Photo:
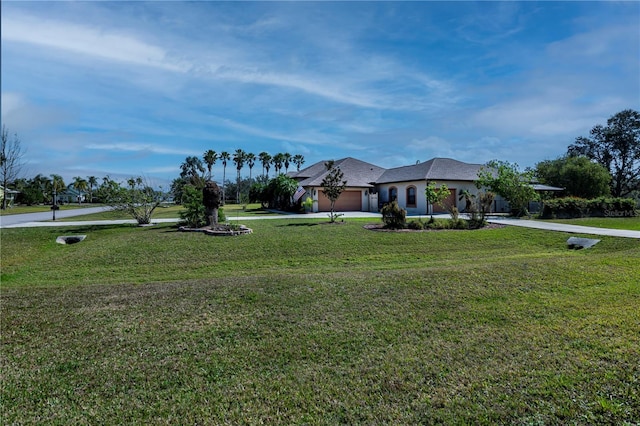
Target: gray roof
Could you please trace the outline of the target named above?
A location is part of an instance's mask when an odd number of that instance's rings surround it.
[[[478,173],[483,166],[480,164],[470,164],[447,158],[434,158],[426,162],[413,165],[394,168],[387,170],[374,182],[378,184],[399,182],[432,180],[433,181],[475,181],[478,177]]]
[[[385,169],[375,165],[350,157],[334,161],[336,166],[343,172],[348,187],[362,187],[369,188],[373,187],[373,183],[385,172]],[[311,187],[309,186],[319,187],[327,174],[327,170],[325,166],[325,161],[320,161],[298,172],[293,172],[288,175],[293,178],[299,181],[300,185],[304,187]]]

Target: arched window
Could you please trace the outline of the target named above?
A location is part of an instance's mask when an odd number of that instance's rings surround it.
[[[392,187],[390,188],[389,189],[389,202],[397,201],[398,198],[397,189],[396,187]]]
[[[407,207],[416,207],[416,187],[414,186],[408,186],[406,190],[406,200]]]

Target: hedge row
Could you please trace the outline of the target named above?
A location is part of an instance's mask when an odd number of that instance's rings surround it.
[[[611,198],[601,197],[593,199],[585,199],[574,197],[567,197],[549,200],[545,202],[542,214],[542,218],[567,218],[590,217],[628,217],[637,216],[639,213],[636,207],[636,200],[629,198]]]

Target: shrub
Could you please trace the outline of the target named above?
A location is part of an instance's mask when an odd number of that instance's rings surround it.
[[[625,217],[637,216],[636,204],[635,200],[628,198],[613,198],[601,197],[589,200],[575,197],[566,197],[546,201],[542,214],[542,218],[561,218],[596,217],[608,217],[612,216]]]
[[[393,201],[393,202],[385,204],[381,210],[382,218],[386,228],[393,229],[401,229],[405,228],[406,224],[406,210],[399,207],[397,201]]]
[[[191,185],[185,185],[183,188],[183,209],[179,213],[180,217],[188,227],[197,228],[207,225],[209,220],[206,216],[206,210],[203,201],[203,192]],[[223,223],[226,219],[223,208],[218,208],[218,223]]]
[[[424,223],[419,219],[415,220],[413,220],[408,223],[407,228],[414,230],[423,230],[424,228]]]
[[[459,218],[455,218],[457,219],[450,219],[448,222],[450,229],[468,229],[469,225],[467,221],[463,219]]]
[[[179,214],[181,219],[186,222],[186,226],[193,228],[197,228],[203,226],[207,223],[205,208],[203,201],[203,196],[202,191],[197,189],[191,185],[185,185],[183,188],[183,194],[182,203],[184,209]],[[220,213],[221,209],[219,209],[219,215]]]
[[[448,229],[449,223],[448,225],[449,220],[436,220],[432,218],[424,225],[425,230],[426,229],[432,229],[437,230],[444,229]]]

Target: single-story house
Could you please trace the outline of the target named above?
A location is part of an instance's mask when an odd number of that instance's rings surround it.
[[[340,211],[378,211],[383,204],[394,200],[411,215],[417,215],[445,211],[440,205],[428,206],[425,194],[426,185],[433,180],[438,186],[446,184],[451,192],[447,201],[457,206],[460,211],[464,211],[465,201],[459,197],[466,190],[473,194],[478,192],[475,182],[483,165],[466,163],[448,158],[434,158],[426,162],[413,165],[387,169],[349,157],[335,161],[335,166],[341,169],[347,182],[346,189],[336,202],[335,210]],[[321,182],[327,174],[324,160],[297,172],[289,173],[306,191],[306,197],[310,197],[314,200],[313,212],[329,211],[329,199],[323,194]]]
[[[71,184],[62,192],[57,194],[57,203],[81,203],[86,201],[86,192],[75,189]]]
[[[399,205],[407,210],[407,214],[413,215],[444,212],[445,210],[438,204],[428,207],[425,192],[428,182],[435,182],[438,186],[445,184],[449,189],[450,193],[445,202],[451,205],[456,205],[459,211],[464,210],[465,201],[460,199],[460,194],[466,190],[472,193],[478,193],[475,183],[482,165],[478,164],[470,164],[447,158],[435,158],[425,162],[413,165],[389,169],[375,182],[378,190],[381,203],[397,200]]]
[[[385,172],[384,168],[353,158],[348,157],[334,162],[335,167],[340,168],[344,175],[344,180],[348,183],[344,191],[336,201],[335,211],[378,211],[378,200],[377,195],[373,196],[376,192],[375,181]],[[324,194],[322,187],[322,181],[327,176],[328,172],[325,166],[326,161],[320,161],[300,171],[288,173],[290,176],[298,181],[300,186],[306,190],[305,197],[313,198],[313,212],[319,212],[330,211],[330,201]]]

